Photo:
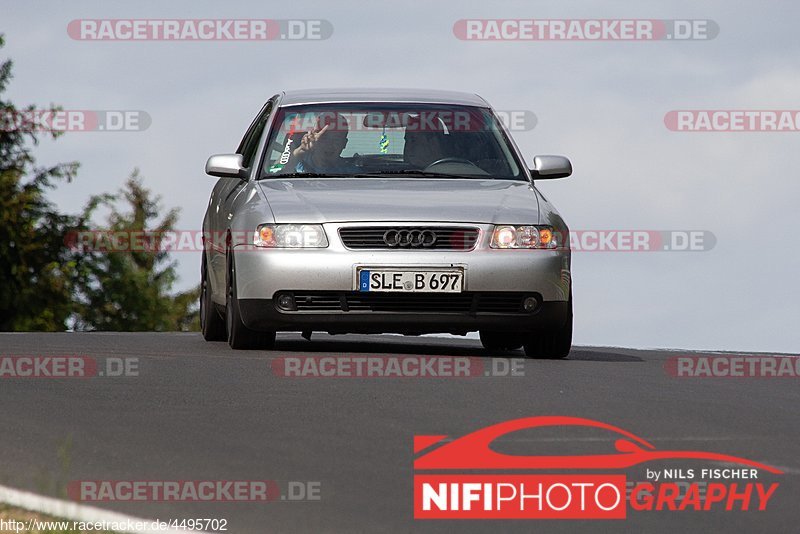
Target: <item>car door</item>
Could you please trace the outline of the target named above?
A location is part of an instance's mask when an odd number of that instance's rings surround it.
[[[247,186],[247,181],[235,178],[220,178],[214,188],[209,208],[210,233],[212,242],[211,253],[209,257],[210,272],[213,300],[221,304],[225,303],[226,263],[225,253],[226,245],[226,232],[229,228],[233,213],[233,203],[238,194]],[[255,158],[261,138],[274,106],[274,99],[270,99],[265,105],[251,124],[235,152],[242,155],[244,168],[250,169],[256,163]]]

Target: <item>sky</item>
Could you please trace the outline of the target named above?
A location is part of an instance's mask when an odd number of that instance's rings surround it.
[[[1,1],[0,27],[7,41],[0,57],[14,60],[14,79],[4,97],[19,106],[57,104],[68,110],[142,110],[152,121],[147,130],[124,132],[70,132],[55,141],[45,140],[34,150],[40,165],[75,160],[82,164],[76,181],[58,187],[49,197],[64,211],[78,212],[91,194],[117,191],[135,167],[166,207],[181,207],[178,229],[199,229],[214,180],[202,171],[208,155],[233,151],[253,117],[270,96],[282,90],[321,87],[411,87],[461,90],[480,94],[498,110],[526,110],[536,114],[536,128],[511,133],[529,163],[536,154],[564,154],[574,162],[573,177],[536,184],[574,230],[710,231],[717,240],[709,251],[575,251],[573,257],[576,344],[656,348],[785,352],[800,352],[800,243],[795,234],[798,224],[800,132],[675,132],[665,127],[664,116],[672,110],[800,110],[800,43],[795,26],[800,7],[791,2],[557,2],[537,1],[336,2],[76,1],[65,3]],[[459,40],[452,29],[458,19],[700,19],[713,21],[720,31],[713,39],[637,41],[507,41]],[[66,28],[75,19],[213,19],[325,20],[333,32],[325,40],[214,41],[97,41],[72,39]],[[179,290],[199,282],[199,252],[177,252]]]

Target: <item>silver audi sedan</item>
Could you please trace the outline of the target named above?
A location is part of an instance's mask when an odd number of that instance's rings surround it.
[[[488,103],[477,95],[458,92],[384,89],[356,90],[327,89],[283,92],[271,98],[254,119],[235,153],[210,156],[205,173],[219,178],[213,189],[203,223],[202,291],[199,311],[205,340],[227,340],[233,349],[272,348],[278,331],[346,333],[459,334],[476,331],[488,351],[524,350],[531,358],[564,358],[570,351],[573,319],[568,228],[559,214],[535,186],[535,181],[570,176],[570,160],[559,156],[535,156],[530,170],[508,132]]]

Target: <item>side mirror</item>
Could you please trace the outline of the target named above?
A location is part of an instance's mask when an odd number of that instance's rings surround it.
[[[531,171],[533,179],[551,179],[567,177],[572,174],[572,165],[568,158],[562,156],[550,155],[543,155],[534,157],[534,167]]]
[[[247,180],[247,171],[243,166],[243,158],[241,154],[220,154],[216,155],[212,155],[207,161],[205,168],[206,174],[213,176],[227,178],[238,178],[243,180]]]

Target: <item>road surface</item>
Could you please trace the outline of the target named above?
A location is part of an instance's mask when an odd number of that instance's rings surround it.
[[[491,362],[476,340],[426,337],[315,335],[309,342],[294,334],[280,335],[274,351],[232,351],[225,343],[207,343],[196,333],[125,333],[0,334],[0,356],[81,355],[96,358],[138,358],[138,376],[74,379],[0,378],[0,484],[51,494],[72,480],[244,480],[309,481],[319,484],[320,500],[238,503],[107,502],[96,505],[134,516],[152,518],[226,518],[232,533],[400,531],[525,531],[558,532],[633,531],[796,532],[800,514],[800,391],[797,378],[675,378],[665,371],[665,361],[682,352],[576,347],[567,361],[523,361],[524,376],[447,378],[286,378],[275,373],[271,362],[285,356],[380,355],[475,356],[488,366]],[[413,435],[445,434],[457,437],[500,421],[538,415],[561,415],[591,418],[626,429],[664,449],[695,449],[731,454],[783,468],[779,487],[765,512],[629,512],[627,520],[599,523],[587,521],[520,521],[486,522],[414,521],[412,507]],[[573,444],[566,438],[553,438],[548,443],[567,448]],[[521,351],[506,353],[499,361],[522,357]],[[591,439],[577,440],[574,445],[592,446]],[[513,447],[535,446],[522,440]]]

